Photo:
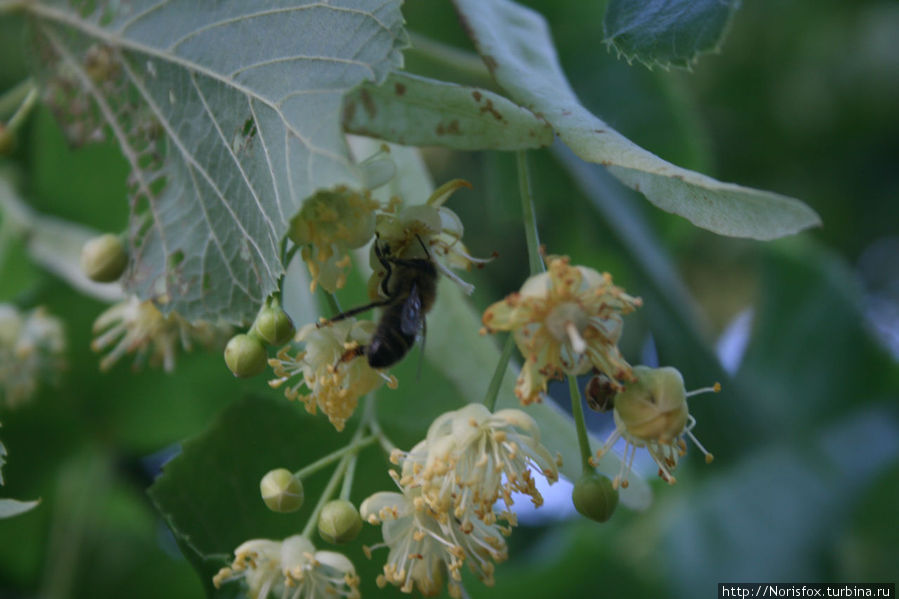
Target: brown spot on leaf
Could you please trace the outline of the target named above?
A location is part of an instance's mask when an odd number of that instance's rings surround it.
[[[396,95],[401,96],[405,94],[406,88],[404,84],[398,82],[396,83],[395,84],[395,91]]]
[[[457,134],[457,135],[461,133],[458,120],[454,118],[449,124],[447,128],[447,133],[453,134]]]
[[[478,90],[474,90],[473,92],[472,90],[472,96],[476,102],[480,102],[482,95]]]
[[[435,133],[439,136],[440,136],[444,135],[446,131],[442,123],[439,123],[436,128]]]
[[[498,120],[502,120],[502,115],[495,109],[491,100],[487,98],[485,105],[481,107],[480,111],[483,115],[483,113],[488,112],[494,116]]]
[[[363,88],[360,93],[360,97],[363,107],[369,118],[374,118],[376,114],[377,110],[375,103],[371,96],[367,90]]]
[[[598,134],[602,134],[606,132],[605,130],[601,129],[595,129],[594,132]]]

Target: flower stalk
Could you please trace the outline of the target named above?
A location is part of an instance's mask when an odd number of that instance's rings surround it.
[[[512,353],[515,347],[514,339],[513,335],[509,335],[506,340],[500,357],[484,398],[483,402],[486,408],[493,413],[495,407],[497,396]]]
[[[572,412],[575,421],[579,446],[582,462],[582,469],[583,473],[589,473],[594,471],[591,460],[592,454],[590,447],[583,409],[581,396],[577,382],[577,378],[570,374],[568,378]]]
[[[539,274],[545,271],[545,266],[540,253],[539,240],[533,202],[533,197],[531,189],[530,175],[527,160],[527,154],[523,151],[517,151],[518,179],[522,203],[523,217],[528,252],[529,264],[531,275]]]
[[[379,435],[373,434],[368,436],[353,440],[350,444],[323,457],[295,472],[296,477],[303,479],[321,470],[339,460],[350,455],[354,455],[363,449],[379,440]]]

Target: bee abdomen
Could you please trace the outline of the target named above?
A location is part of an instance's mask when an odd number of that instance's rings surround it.
[[[381,321],[366,350],[367,361],[372,368],[385,368],[394,364],[403,358],[415,342],[417,335],[407,335],[403,333],[398,325],[399,315],[394,315],[389,312],[384,314]]]

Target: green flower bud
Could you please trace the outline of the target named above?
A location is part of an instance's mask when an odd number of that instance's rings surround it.
[[[16,135],[14,131],[8,128],[1,123],[0,124],[0,156],[8,155],[11,154],[15,146],[16,139]]]
[[[253,331],[264,341],[268,344],[278,346],[283,345],[291,340],[296,331],[294,325],[289,317],[280,306],[266,306],[258,313],[253,326]]]
[[[266,505],[270,510],[281,513],[290,513],[300,509],[304,501],[304,488],[301,480],[292,474],[289,470],[281,468],[268,471],[260,481],[260,493]]]
[[[259,374],[265,369],[267,362],[267,354],[262,342],[253,334],[237,334],[229,340],[224,351],[224,358],[228,367],[235,376],[243,378],[251,377]]]
[[[573,504],[579,513],[585,517],[598,522],[605,522],[611,517],[617,506],[619,498],[618,490],[614,489],[610,480],[606,477],[595,472],[588,472],[583,475],[575,485],[572,495]]]
[[[683,434],[688,421],[689,415],[683,378],[677,370],[671,367],[651,368],[644,366],[637,366],[632,369],[637,381],[628,384],[623,391],[616,396],[614,405],[616,422],[620,421],[626,431],[632,436],[640,439],[670,442]]]
[[[123,242],[119,236],[112,234],[104,234],[85,243],[82,249],[81,258],[81,266],[84,273],[91,279],[98,282],[112,282],[119,279],[127,266],[128,258]]]
[[[338,544],[353,540],[361,530],[363,522],[357,509],[350,501],[339,499],[328,502],[322,509],[318,522],[318,530],[321,537],[329,543]]]

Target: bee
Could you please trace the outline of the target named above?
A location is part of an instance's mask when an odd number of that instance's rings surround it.
[[[423,335],[426,328],[425,316],[433,305],[436,298],[438,271],[427,248],[420,237],[415,235],[425,254],[425,258],[399,258],[392,255],[389,245],[380,243],[380,238],[376,235],[374,246],[375,255],[386,272],[378,288],[383,299],[344,312],[318,325],[323,326],[378,307],[384,308],[376,329],[368,345],[360,346],[350,350],[342,357],[341,362],[364,355],[372,368],[380,369],[389,367],[400,361],[414,344],[421,330]]]
[[[585,396],[588,406],[595,411],[602,412],[606,412],[614,408],[615,397],[619,391],[609,376],[599,371],[595,371],[595,375],[589,381],[585,389]]]

